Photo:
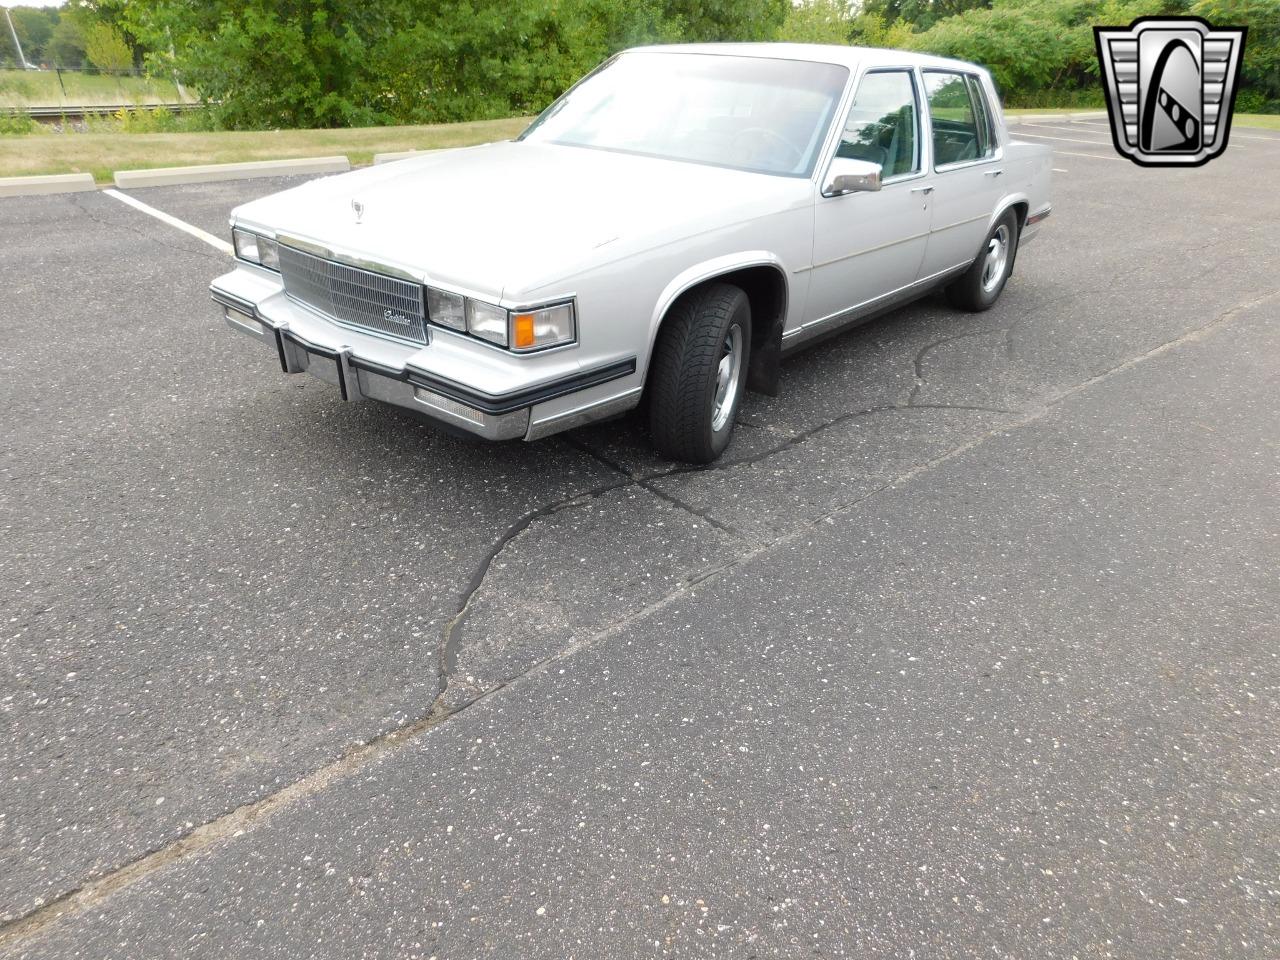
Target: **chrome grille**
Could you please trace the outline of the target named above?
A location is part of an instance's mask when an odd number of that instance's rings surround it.
[[[361,269],[306,253],[282,243],[279,247],[280,269],[286,294],[291,298],[341,322],[421,343],[427,343],[422,286],[412,282]]]

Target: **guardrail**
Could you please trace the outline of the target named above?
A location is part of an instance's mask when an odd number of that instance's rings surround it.
[[[197,103],[187,103],[169,103],[139,104],[135,103],[87,105],[41,106],[0,108],[0,113],[16,113],[37,120],[57,120],[63,118],[74,119],[89,116],[106,116],[125,110],[162,108],[177,113],[198,109],[204,105]]]

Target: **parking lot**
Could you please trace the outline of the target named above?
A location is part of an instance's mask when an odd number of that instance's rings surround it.
[[[1280,132],[1236,128],[1225,156],[1197,170],[1142,170],[1114,153],[1103,121],[1019,123],[1014,132],[1055,148],[1054,211],[993,311],[962,315],[931,297],[788,360],[777,398],[749,395],[733,447],[710,469],[658,461],[634,419],[532,443],[491,444],[448,436],[392,407],[342,403],[328,384],[283,374],[271,353],[228,330],[206,294],[230,257],[199,238],[105,193],[0,200],[4,449],[0,462],[0,586],[0,954],[17,957],[1036,957],[1277,957],[1280,944],[1280,192]],[[133,191],[136,200],[222,239],[231,206],[286,185],[260,180]]]

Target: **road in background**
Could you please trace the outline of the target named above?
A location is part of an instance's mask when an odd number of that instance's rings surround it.
[[[656,461],[636,423],[604,425],[538,444],[493,446],[445,436],[394,408],[342,404],[324,383],[281,375],[269,354],[227,331],[206,298],[207,281],[229,265],[218,251],[102,194],[0,202],[0,280],[11,308],[0,389],[10,425],[0,476],[5,628],[0,640],[1,783],[0,943],[14,956],[887,956],[1272,956],[1279,950],[1276,745],[1280,741],[1279,436],[1280,197],[1255,188],[1280,176],[1280,139],[1256,130],[1199,170],[1145,171],[1115,156],[1104,123],[1016,125],[1015,133],[1055,147],[1054,214],[989,314],[958,315],[936,297],[830,341],[788,362],[778,398],[749,397],[733,448],[712,470]],[[135,191],[139,200],[222,237],[230,206],[281,185],[262,181]]]

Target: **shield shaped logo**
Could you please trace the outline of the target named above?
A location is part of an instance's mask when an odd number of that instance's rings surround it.
[[[356,199],[351,199],[351,207],[355,217],[357,225],[361,223],[365,208],[363,203]]]
[[[1120,153],[1142,166],[1199,166],[1220,155],[1227,145],[1246,28],[1215,28],[1198,17],[1144,17],[1133,21],[1128,28],[1094,27],[1094,33],[1105,89],[1114,145]]]

